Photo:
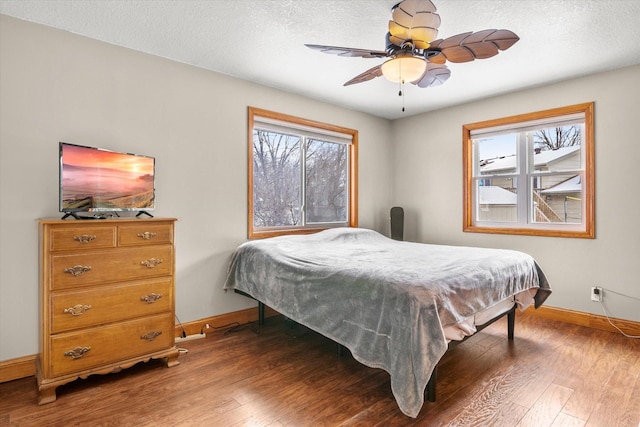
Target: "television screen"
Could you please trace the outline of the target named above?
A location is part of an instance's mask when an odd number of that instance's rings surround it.
[[[154,185],[155,161],[154,157],[112,151],[96,148],[60,142],[60,195],[59,204],[60,212],[98,212],[121,211],[146,211],[155,209],[155,192]]]

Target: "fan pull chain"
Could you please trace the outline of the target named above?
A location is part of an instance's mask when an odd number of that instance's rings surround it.
[[[404,84],[405,82],[403,77],[402,76],[402,69],[400,61],[398,61],[398,65],[399,81],[399,91],[398,95],[403,98],[402,99],[402,112],[406,111],[405,110],[404,103]]]

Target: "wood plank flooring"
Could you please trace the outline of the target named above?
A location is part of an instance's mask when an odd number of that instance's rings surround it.
[[[620,335],[517,313],[515,341],[506,340],[506,319],[502,319],[448,352],[442,360],[438,372],[437,401],[425,404],[416,420],[401,414],[391,393],[389,375],[384,371],[367,367],[354,360],[348,352],[338,359],[333,343],[315,333],[286,321],[282,317],[270,318],[257,335],[257,325],[244,325],[232,333],[213,332],[204,339],[181,343],[189,352],[180,356],[180,365],[167,369],[159,360],[140,364],[116,374],[97,375],[59,387],[57,402],[37,406],[35,377],[0,384],[0,426],[297,426],[567,426],[638,427],[640,423],[640,342]]]

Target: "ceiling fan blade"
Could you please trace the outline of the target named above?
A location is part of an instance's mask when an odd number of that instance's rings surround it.
[[[348,81],[343,86],[347,86],[368,81],[378,77],[383,76],[381,68],[382,64],[376,66],[369,69]]]
[[[489,58],[498,54],[500,50],[506,50],[518,41],[519,37],[514,33],[508,30],[500,30],[491,29],[474,32],[468,32],[456,35],[443,40],[439,39],[431,43],[431,48],[440,50],[441,54],[429,59],[437,63],[441,60],[440,55],[444,56],[448,61],[456,63],[467,62],[477,59],[484,59]]]
[[[449,37],[445,39],[439,39],[432,42],[431,47],[436,48],[443,49],[457,46],[467,37],[474,32],[466,32],[453,36]]]
[[[430,41],[437,37],[438,30],[433,28],[420,27],[406,28],[393,21],[389,21],[389,31],[390,35],[389,40],[395,45],[400,47],[405,41],[410,40],[413,42],[415,47],[419,49],[428,49]]]
[[[437,54],[433,56],[429,56],[428,61],[433,63],[440,64],[445,64],[447,59],[441,52],[437,52]]]
[[[437,10],[434,4],[429,0],[406,0],[402,1],[392,8],[392,19],[400,24],[409,27],[416,14],[427,13],[431,13],[435,14]]]
[[[330,46],[320,45],[304,44],[309,48],[320,51],[324,53],[347,57],[377,58],[384,58],[388,56],[386,52],[382,51],[364,49]]]
[[[421,78],[416,81],[411,82],[422,88],[438,86],[444,83],[449,79],[451,72],[445,65],[427,62],[427,68],[425,72]]]
[[[404,0],[392,9],[392,19],[389,23],[389,31],[391,34],[391,42],[400,47],[404,41],[411,40],[416,48],[423,49],[428,48],[431,41],[437,37],[437,30],[440,26],[441,20],[439,16],[436,12],[436,8],[430,0]]]
[[[485,41],[489,41],[496,44],[500,50],[505,50],[509,48],[519,40],[519,38],[516,34],[509,30],[499,29],[492,34],[485,38]]]

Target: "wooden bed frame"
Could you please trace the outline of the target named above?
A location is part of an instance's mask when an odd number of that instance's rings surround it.
[[[484,324],[477,327],[476,333],[482,330],[506,315],[507,317],[507,334],[508,340],[514,340],[515,318],[515,314],[517,305],[514,301],[513,307],[509,310],[495,317]],[[431,375],[426,387],[426,400],[430,402],[436,402],[436,386],[438,365],[436,364]],[[245,292],[235,289],[234,292],[258,301],[258,323],[260,326],[264,325],[265,315],[265,304]],[[336,343],[336,352],[338,357],[342,356],[345,348],[342,344]],[[454,347],[476,334],[468,336],[459,341],[451,341],[449,344],[449,348]]]

